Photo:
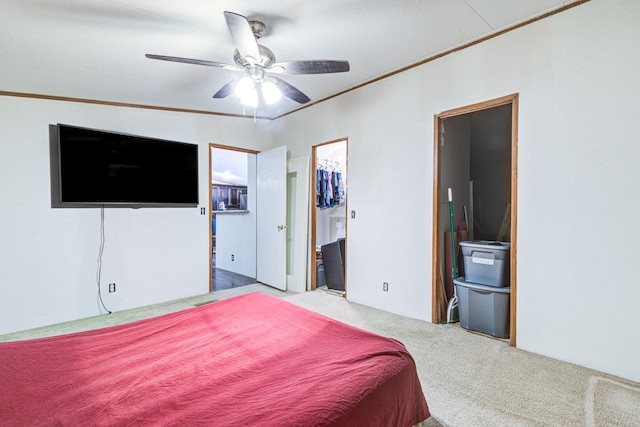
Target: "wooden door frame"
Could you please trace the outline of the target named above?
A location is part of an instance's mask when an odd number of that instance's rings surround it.
[[[209,223],[208,227],[209,231],[209,262],[208,266],[209,274],[209,293],[212,293],[212,274],[213,276],[212,267],[213,255],[212,220],[213,213],[211,181],[212,173],[212,148],[241,152],[249,154],[258,154],[259,151],[223,145],[212,143],[208,143],[208,157],[209,161],[208,168],[207,183],[208,189]]]
[[[317,169],[317,148],[323,146],[345,141],[345,171],[348,181],[348,149],[349,145],[347,137],[343,137],[312,146],[312,160],[310,174],[310,208],[311,212],[310,219],[310,258],[311,262],[310,275],[310,289],[315,291],[317,278],[316,275],[316,197],[316,176],[315,172]],[[345,236],[347,236],[348,228],[348,189],[346,195],[345,209],[346,213],[345,222]],[[347,279],[346,274],[347,254],[345,253],[345,290],[343,295],[346,299],[347,293]],[[344,251],[348,253],[348,241]]]
[[[440,290],[442,285],[439,272],[444,270],[439,256],[442,239],[439,232],[440,204],[440,187],[441,143],[440,139],[441,131],[440,126],[443,119],[475,112],[504,105],[511,105],[511,217],[510,233],[511,238],[510,257],[510,345],[516,347],[516,314],[517,286],[516,275],[517,253],[517,163],[518,129],[518,94],[512,94],[506,96],[442,112],[434,116],[434,134],[433,169],[434,173],[433,186],[432,249],[432,323],[439,323],[443,322],[439,309],[444,303],[442,299],[443,294]]]

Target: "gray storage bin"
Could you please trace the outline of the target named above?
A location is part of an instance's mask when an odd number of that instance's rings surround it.
[[[501,338],[509,338],[510,301],[510,288],[506,287],[494,287],[467,282],[463,276],[454,280],[457,295],[459,320],[460,324],[463,328],[483,333]]]
[[[506,287],[510,286],[509,273],[510,255],[509,257],[510,243],[506,242],[488,241],[462,241],[460,244],[462,252],[464,265],[464,273],[467,282],[491,286],[502,287]]]
[[[317,260],[316,263],[316,288],[323,287],[321,286],[326,286],[326,281],[325,277],[324,266],[322,260]]]
[[[333,242],[321,246],[322,256],[322,260],[324,268],[324,273],[326,284],[328,289],[339,291],[345,291],[344,280],[345,270],[344,266],[345,260],[345,238],[340,238]]]

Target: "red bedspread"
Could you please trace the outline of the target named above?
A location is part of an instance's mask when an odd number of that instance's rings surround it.
[[[427,418],[429,413],[412,358],[401,343],[341,323],[266,294],[254,293],[162,316],[107,328],[60,336],[0,344],[0,426],[64,425],[73,426],[84,425],[333,426],[410,426]]]

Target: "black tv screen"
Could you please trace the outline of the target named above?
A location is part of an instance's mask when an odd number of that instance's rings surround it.
[[[57,124],[57,139],[55,159],[52,158],[52,167],[57,167],[57,173],[52,172],[52,178],[57,178],[57,194],[52,194],[52,207],[122,206],[127,207],[196,206],[198,202],[198,145],[116,133],[66,125]]]

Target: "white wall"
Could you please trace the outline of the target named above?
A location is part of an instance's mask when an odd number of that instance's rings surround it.
[[[432,166],[430,162],[432,124],[433,116],[420,111],[425,104],[411,99],[416,91],[406,84],[415,79],[416,72],[412,70],[291,115],[276,121],[274,140],[287,144],[291,156],[310,155],[311,146],[348,136],[348,210],[356,213],[356,219],[347,218],[347,295],[350,300],[389,311],[423,319],[430,319],[430,247]],[[382,282],[389,282],[389,292],[382,292]]]
[[[11,97],[0,97],[0,282],[0,334],[91,316],[98,315],[96,274],[100,237],[100,209],[51,209],[48,124],[63,123],[200,144],[199,163],[201,206],[208,208],[208,142],[258,149],[271,143],[264,130],[264,123],[232,118]],[[105,209],[106,241],[102,267],[103,299],[109,309],[115,311],[208,292],[209,276],[209,215],[201,215],[198,208],[149,208],[145,209]],[[110,281],[118,284],[116,293],[108,294],[106,286]]]
[[[274,139],[287,144],[292,156],[309,155],[311,145],[342,137],[349,137],[349,209],[357,212],[356,220],[348,219],[348,298],[352,301],[429,321],[431,310],[431,247],[433,156],[433,116],[438,112],[519,92],[517,322],[517,345],[521,348],[639,381],[640,342],[637,338],[640,320],[636,313],[640,291],[633,269],[637,259],[635,246],[640,233],[632,220],[640,209],[640,196],[635,186],[640,180],[640,168],[636,165],[640,152],[640,86],[637,81],[640,57],[637,53],[640,40],[640,2],[633,0],[595,0],[557,15],[277,120],[274,124]],[[389,282],[389,292],[382,292],[382,281]]]

